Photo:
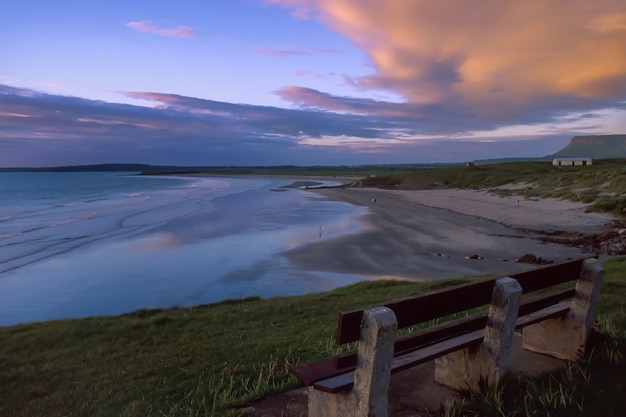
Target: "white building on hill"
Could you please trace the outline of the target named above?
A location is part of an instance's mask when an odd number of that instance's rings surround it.
[[[554,158],[552,164],[555,166],[581,166],[592,165],[592,158],[582,158]]]

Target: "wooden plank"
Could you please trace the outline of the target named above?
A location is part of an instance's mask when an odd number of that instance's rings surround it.
[[[398,324],[398,328],[402,328],[489,304],[490,302],[495,280],[490,279],[448,288],[413,297],[388,302],[383,305],[394,311]],[[364,309],[341,313],[338,320],[337,345],[357,341],[360,335],[360,325]]]
[[[553,286],[559,284],[579,279],[584,259],[577,259],[579,260],[570,261],[558,264],[551,265],[520,273],[509,275],[517,280],[523,289],[524,294],[526,294]]]
[[[569,310],[570,306],[570,302],[564,302],[533,312],[519,318],[516,323],[516,329],[522,328],[526,326],[534,324],[547,319],[561,316],[565,316]]]
[[[429,361],[435,358],[472,345],[476,345],[481,342],[484,336],[484,329],[479,329],[426,347],[398,357],[393,360],[391,372],[395,373]],[[349,391],[354,386],[354,369],[343,374],[319,381],[313,384],[314,388],[327,393],[336,393]]]
[[[325,392],[333,394],[350,391],[354,385],[354,370],[352,370],[340,375],[334,376],[330,378],[323,380],[317,382],[313,385],[315,389]]]
[[[444,355],[466,347],[479,344],[483,339],[486,330],[482,328],[435,344],[425,347],[394,359],[392,367],[392,373],[398,372],[431,360]]]
[[[533,297],[522,300],[518,312],[518,317],[522,317],[531,313],[537,311],[573,297],[575,293],[574,288],[571,288],[548,294]]]
[[[449,321],[397,337],[394,346],[394,356],[398,356],[421,347],[438,342],[442,340],[485,327],[487,320],[487,310],[464,317]],[[340,369],[343,368],[355,367],[358,355],[356,349],[336,357],[336,368]]]
[[[398,321],[398,327],[402,328],[485,305],[490,303],[492,290],[498,277],[447,288],[425,294],[389,301],[383,305],[393,310]],[[525,294],[566,282],[575,280],[579,278],[584,258],[572,261],[542,267],[529,271],[507,275],[518,280]],[[360,334],[360,325],[364,309],[339,313],[336,340],[337,344],[343,344],[358,341]]]
[[[339,374],[343,373],[347,370],[338,370],[335,365],[336,357],[328,357],[323,359],[307,363],[299,366],[292,369],[292,373],[303,383],[308,386],[312,385],[316,381],[323,379]]]

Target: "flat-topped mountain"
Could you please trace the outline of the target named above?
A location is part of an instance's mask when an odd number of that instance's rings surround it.
[[[613,135],[600,135],[578,136],[572,138],[570,144],[553,155],[555,157],[587,157],[599,159],[616,158],[622,158],[626,157],[626,134],[615,134]]]

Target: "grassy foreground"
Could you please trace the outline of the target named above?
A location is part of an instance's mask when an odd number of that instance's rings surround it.
[[[353,308],[472,280],[472,277],[426,283],[381,281],[360,283],[325,293],[263,300],[254,298],[195,307],[163,310],[143,310],[127,315],[55,321],[0,328],[0,416],[221,416],[234,414],[232,408],[249,400],[297,386],[297,381],[288,372],[296,362],[304,362],[332,353],[337,311]],[[626,256],[605,261],[606,272],[598,314],[602,332],[591,360],[584,362],[584,372],[571,378],[571,369],[545,380],[537,385],[542,391],[555,390],[557,397],[533,397],[538,401],[568,401],[585,411],[581,415],[619,415],[625,408],[626,376]],[[490,414],[481,409],[476,414],[471,408],[441,411],[448,415],[525,415],[496,411]],[[538,415],[572,415],[571,404],[564,411]],[[587,389],[569,392],[573,384]],[[569,399],[557,395],[565,389]],[[496,405],[503,401],[501,396],[496,396]]]

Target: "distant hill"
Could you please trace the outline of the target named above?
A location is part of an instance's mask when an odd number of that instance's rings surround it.
[[[553,157],[588,157],[597,159],[620,158],[626,158],[626,134],[617,134],[613,135],[602,135],[576,136],[571,139],[570,144],[553,155]]]
[[[169,166],[155,166],[146,164],[132,163],[111,163],[107,164],[80,165],[47,167],[33,167],[11,168],[0,168],[0,172],[139,172],[150,173],[155,171],[164,172],[191,170],[197,170],[202,168]]]
[[[110,164],[81,165],[71,166],[43,167],[38,168],[36,167],[12,168],[0,168],[0,172],[80,172],[100,172],[133,171],[137,171],[141,172],[152,168],[152,165],[142,164],[119,164],[114,163]]]

